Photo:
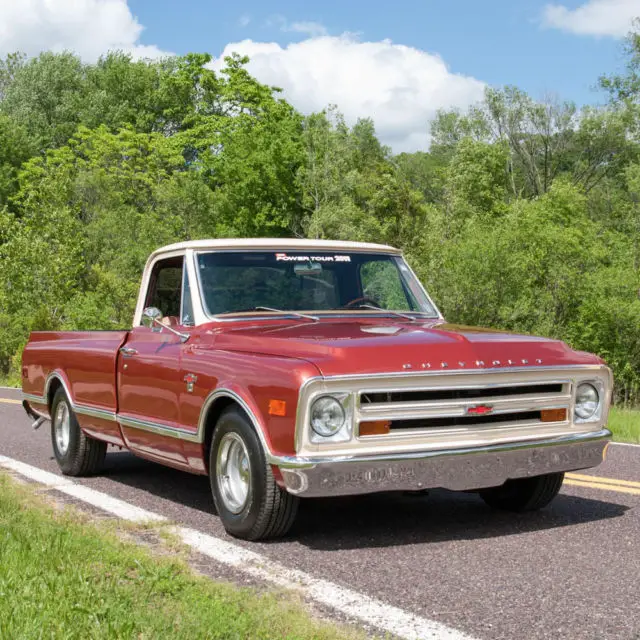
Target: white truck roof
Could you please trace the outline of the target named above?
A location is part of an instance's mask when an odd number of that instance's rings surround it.
[[[208,239],[182,242],[169,245],[159,248],[151,254],[150,260],[161,254],[177,252],[184,250],[255,250],[313,250],[324,251],[328,250],[374,252],[380,253],[401,254],[400,250],[387,245],[368,243],[341,241],[319,240],[287,238],[244,238],[238,239],[230,238],[228,239]]]

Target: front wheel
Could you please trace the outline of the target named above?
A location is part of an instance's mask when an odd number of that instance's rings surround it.
[[[528,478],[509,480],[499,487],[494,487],[480,491],[480,495],[487,504],[494,508],[503,510],[521,512],[538,510],[548,505],[560,491],[564,477],[564,473],[554,473],[545,475]]]
[[[277,485],[255,430],[241,411],[234,407],[225,411],[218,420],[211,445],[209,457],[209,475],[214,502],[219,516],[227,532],[236,537],[248,540],[255,540],[280,537],[287,533],[294,521],[298,507],[299,499]]]
[[[73,476],[82,476],[95,474],[101,469],[106,455],[107,443],[91,438],[82,432],[65,391],[60,387],[54,396],[51,408],[51,435],[54,455],[63,474]]]

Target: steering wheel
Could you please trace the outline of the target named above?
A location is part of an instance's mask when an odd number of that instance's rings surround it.
[[[365,296],[355,298],[343,305],[343,308],[351,308],[358,305],[369,304],[376,307],[380,307],[376,300],[366,296]]]

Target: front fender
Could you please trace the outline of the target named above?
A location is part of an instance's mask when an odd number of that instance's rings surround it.
[[[270,461],[275,458],[272,448],[266,423],[262,414],[256,401],[248,391],[240,385],[231,381],[224,381],[217,388],[208,395],[203,404],[200,414],[198,429],[199,438],[204,441],[208,414],[212,410],[216,403],[222,399],[227,398],[232,400],[240,406],[247,415],[253,426],[260,440],[268,460]]]

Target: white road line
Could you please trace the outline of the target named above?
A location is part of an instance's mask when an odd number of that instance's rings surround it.
[[[10,458],[4,456],[0,456],[0,466],[19,474],[41,484],[51,487],[63,487],[74,483],[71,480]]]
[[[77,483],[67,478],[43,470],[10,458],[0,456],[0,466],[38,483],[90,504],[123,519],[135,522],[166,521],[166,518],[160,515],[140,508],[106,494]]]
[[[164,516],[138,507],[127,502],[120,500],[102,492],[97,491],[83,485],[73,483],[70,486],[66,485],[61,488],[55,486],[55,489],[75,498],[99,508],[112,514],[120,518],[135,522],[162,522],[168,520]]]
[[[286,567],[240,545],[223,540],[187,527],[173,526],[169,529],[196,551],[217,561],[275,585],[299,591],[305,596],[352,618],[374,626],[390,634],[409,640],[474,640],[471,636],[440,623],[414,614],[326,580],[316,578],[304,572]],[[168,521],[165,517],[138,507],[60,476],[0,455],[0,466],[29,479],[71,496],[123,519],[136,522],[151,521]]]
[[[414,640],[432,639],[445,640],[455,640],[470,639],[467,635],[434,621],[425,619],[331,582],[315,578],[299,570],[291,569],[272,561],[257,553],[221,539],[184,527],[178,527],[173,531],[188,545],[219,562],[233,566],[260,579],[274,583],[281,587],[299,590],[317,602],[337,610],[353,618],[357,618],[396,636]]]
[[[640,444],[630,443],[626,443],[622,442],[612,441],[611,444],[619,446],[632,447],[640,447]]]
[[[0,390],[9,390],[20,391],[20,387],[14,387],[4,386],[0,386]]]

